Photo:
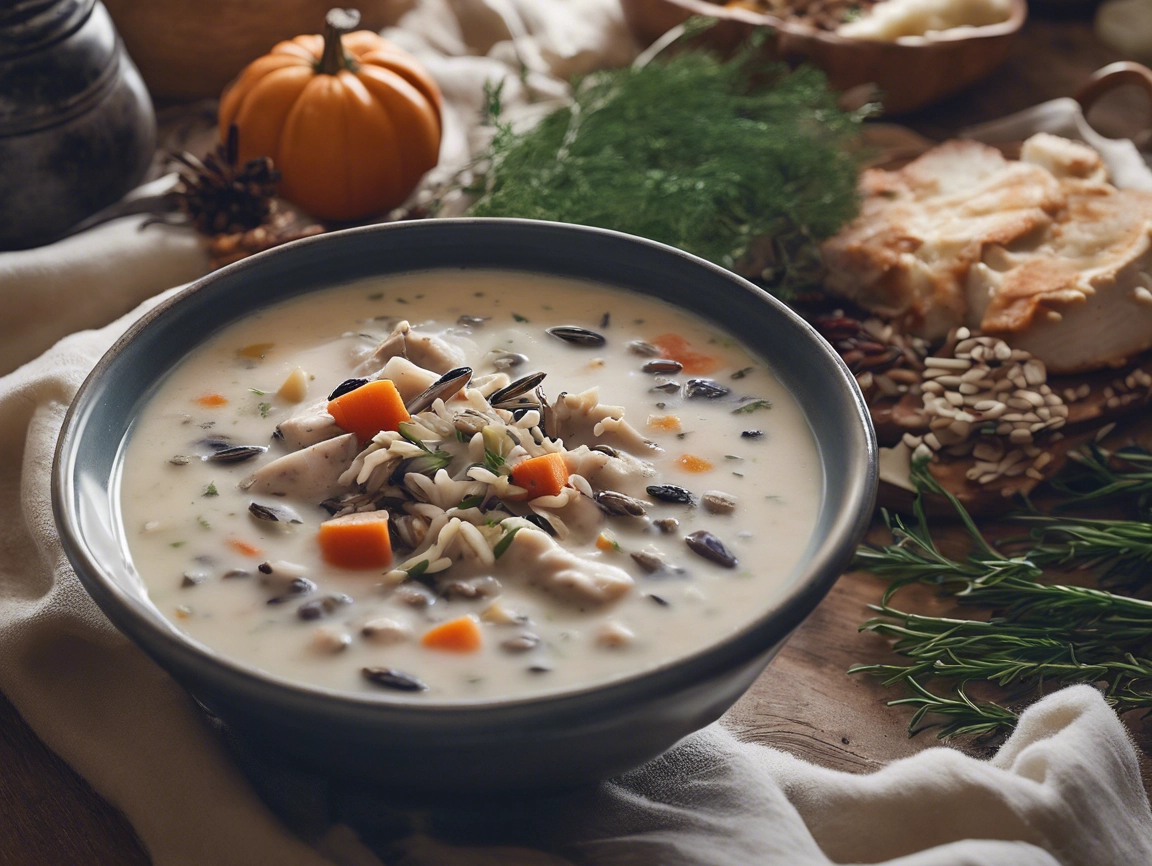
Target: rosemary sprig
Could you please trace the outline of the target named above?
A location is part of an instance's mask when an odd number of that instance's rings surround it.
[[[1021,550],[1010,556],[987,540],[959,501],[940,486],[921,463],[912,469],[918,493],[912,520],[884,513],[894,540],[888,546],[860,548],[857,565],[891,581],[876,612],[861,628],[894,639],[893,649],[909,661],[904,664],[855,665],[849,672],[882,676],[884,685],[906,684],[914,696],[889,702],[917,707],[909,726],[911,734],[936,724],[941,738],[961,734],[991,735],[1013,727],[1017,715],[1011,707],[970,699],[966,686],[980,682],[1018,689],[1020,699],[1047,683],[1095,682],[1116,709],[1152,709],[1152,602],[1091,587],[1045,581],[1045,568],[1093,570],[1099,580],[1132,579],[1152,563],[1152,524],[1138,520],[1107,520],[1031,514],[1012,519],[1032,524],[1030,535],[1005,541],[1003,548]],[[1072,478],[1060,478],[1058,507],[1070,500],[1113,503],[1119,498],[1138,502],[1152,490],[1152,454],[1128,448],[1117,467],[1104,450],[1094,447],[1082,452]],[[895,608],[890,601],[900,588],[913,583],[930,583],[962,605],[982,607],[987,620],[922,616]],[[946,497],[967,530],[972,549],[960,560],[944,555],[930,536],[923,498],[927,491]],[[928,686],[944,686],[946,695]]]

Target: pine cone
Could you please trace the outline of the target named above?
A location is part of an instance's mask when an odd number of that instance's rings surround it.
[[[188,152],[175,155],[181,180],[173,193],[179,208],[198,232],[209,236],[244,232],[261,226],[268,218],[280,175],[270,158],[262,157],[251,160],[241,167],[237,166],[239,130],[234,124],[230,128],[226,144],[220,145],[202,161]]]

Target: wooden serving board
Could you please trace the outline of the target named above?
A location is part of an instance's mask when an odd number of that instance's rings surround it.
[[[802,625],[769,668],[725,719],[744,738],[779,748],[820,765],[850,772],[870,772],[890,761],[938,744],[931,731],[909,740],[906,730],[909,710],[885,707],[885,701],[904,694],[881,687],[875,679],[845,675],[851,664],[892,660],[885,639],[856,631],[868,616],[867,605],[878,601],[884,584],[865,573],[844,575],[811,617]],[[149,860],[125,819],[39,741],[9,702],[0,698],[0,866],[34,866],[66,863],[70,866],[144,866]],[[946,138],[961,127],[1008,114],[1042,101],[1075,92],[1092,72],[1117,58],[1096,42],[1088,22],[1029,20],[1009,62],[984,85],[905,120],[919,132],[935,139]],[[1110,133],[1147,125],[1149,110],[1143,93],[1128,99],[1119,95],[1092,115],[1099,128]],[[1145,787],[1152,792],[1152,765],[1146,756],[1152,747],[1152,724],[1130,714],[1126,721],[1140,749]],[[947,612],[927,589],[913,587],[900,596],[903,606],[926,612]]]

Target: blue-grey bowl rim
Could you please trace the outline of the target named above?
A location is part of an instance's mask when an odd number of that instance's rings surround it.
[[[118,629],[152,657],[165,654],[153,651],[148,638],[158,642],[185,668],[207,677],[212,690],[240,687],[289,711],[293,708],[316,709],[315,700],[324,702],[324,712],[340,710],[368,721],[390,717],[400,723],[454,724],[464,714],[472,723],[486,719],[497,724],[529,708],[559,713],[615,704],[665,694],[707,680],[748,661],[784,640],[819,604],[851,560],[857,543],[870,523],[878,486],[877,441],[867,406],[853,375],[833,348],[791,308],[751,282],[715,264],[671,246],[608,229],[536,220],[485,218],[452,218],[387,223],[347,229],[301,239],[241,260],[202,277],[145,313],[106,351],[79,388],[65,417],[54,454],[51,488],[53,514],[63,548],[87,592]],[[156,627],[141,602],[124,592],[86,545],[76,518],[73,461],[77,445],[77,419],[98,396],[105,373],[128,344],[150,325],[214,282],[260,267],[267,259],[353,235],[428,229],[437,225],[497,225],[560,232],[590,233],[643,246],[712,272],[769,307],[811,338],[836,373],[831,379],[855,410],[855,423],[845,425],[856,434],[845,446],[856,452],[846,494],[840,501],[825,540],[808,559],[801,574],[753,622],[701,650],[618,679],[536,696],[429,705],[389,700],[389,696],[329,689],[279,677],[210,650],[177,630]],[[691,310],[687,311],[726,331],[724,324]],[[240,318],[231,316],[220,321],[221,328]],[[754,347],[772,365],[781,363]],[[168,366],[153,382],[173,369]],[[509,270],[529,271],[510,264]]]

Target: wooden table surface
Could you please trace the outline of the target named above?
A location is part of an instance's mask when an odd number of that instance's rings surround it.
[[[845,575],[727,718],[746,737],[831,768],[855,772],[869,772],[892,760],[937,744],[931,732],[909,740],[906,731],[908,711],[883,705],[895,695],[870,678],[846,676],[850,664],[892,658],[883,639],[856,631],[867,615],[866,605],[878,600],[882,584],[867,574]],[[40,742],[7,699],[0,698],[0,866],[32,866],[67,863],[71,866],[141,866],[150,862],[126,820]],[[902,121],[934,139],[946,137],[965,125],[998,117],[1057,96],[1071,95],[1092,71],[1118,58],[1096,41],[1086,21],[1034,19],[1028,23],[1009,61],[992,78],[961,95]],[[1100,128],[1114,133],[1147,125],[1152,111],[1142,96],[1118,95],[1092,117]],[[1152,773],[1147,755],[1152,743],[1152,724],[1126,719],[1140,747],[1146,788],[1152,791]],[[925,591],[915,603],[928,610],[936,601]]]

